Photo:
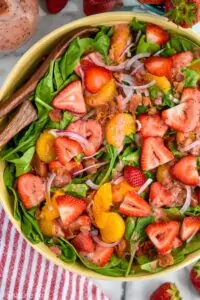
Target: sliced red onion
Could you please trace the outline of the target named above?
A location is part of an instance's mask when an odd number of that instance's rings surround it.
[[[124,81],[130,84],[131,86],[133,83],[133,77],[131,75],[127,74],[123,74],[123,80],[121,81]]]
[[[151,54],[152,53],[142,53],[138,54],[134,56],[126,62],[126,64],[125,69],[128,70],[129,70],[134,63],[140,59],[143,58],[149,57]]]
[[[139,30],[136,36],[135,42],[135,46],[137,44],[141,36],[142,32],[143,31]]]
[[[190,186],[184,185],[184,186],[186,190],[186,199],[184,204],[180,210],[180,213],[184,214],[186,210],[187,210],[190,205],[192,198],[192,191]]]
[[[134,75],[140,68],[144,66],[144,64],[143,63],[139,64],[139,65],[134,68],[136,69],[133,69],[133,72],[132,70],[131,75]]]
[[[133,93],[132,89],[131,91],[130,89],[128,93],[124,99],[123,103],[124,101],[124,105],[125,104],[129,103],[132,97]]]
[[[156,81],[155,83],[155,80],[154,80],[150,82],[149,83],[141,86],[133,85],[129,85],[129,86],[119,83],[118,84],[120,87],[130,89],[137,90],[141,90],[146,89],[154,85],[155,85]]]
[[[99,154],[100,152],[105,150],[106,148],[107,147],[102,147],[101,149],[96,152],[92,155],[83,157],[82,159],[85,160],[92,158]]]
[[[85,171],[95,167],[96,168],[98,168],[105,165],[109,163],[107,160],[106,162],[105,162],[94,164],[83,169],[73,173],[73,176],[76,176],[84,172]]]
[[[91,109],[93,110],[90,110],[87,114],[82,117],[82,120],[87,120],[92,117],[96,114],[96,110],[95,109]]]
[[[164,51],[164,47],[163,49],[161,49],[154,54],[154,56],[158,56]]]
[[[140,194],[145,191],[145,190],[153,181],[154,180],[150,178],[148,179],[147,180],[140,188],[137,193]]]
[[[91,229],[91,235],[93,236],[97,236],[98,234],[98,230],[97,229],[93,229],[92,231]]]
[[[124,54],[127,54],[128,58],[130,54],[131,55],[130,49],[132,49],[130,48],[136,44],[132,43],[129,42],[119,57],[120,60],[122,58]]]
[[[105,68],[109,70],[114,72],[115,71],[120,71],[124,70],[126,65],[127,61],[124,62],[118,65],[107,65],[100,61],[96,56],[92,55],[91,54],[90,58],[93,62],[95,64],[98,66],[100,66]]]
[[[181,152],[183,152],[188,151],[197,146],[200,146],[200,140],[197,140],[192,143],[188,145],[183,148],[181,148]]]
[[[112,183],[116,185],[120,183],[124,180],[124,176],[123,175],[119,175],[116,179],[112,180]]]
[[[146,88],[143,92],[145,97],[148,97],[149,96],[149,92]]]
[[[137,130],[135,131],[139,132],[141,130],[142,126],[141,122],[138,120],[136,120]]]
[[[116,242],[112,243],[106,243],[101,240],[100,240],[98,236],[92,236],[92,237],[97,244],[102,247],[107,248],[111,248],[119,244],[120,242],[120,240]]]
[[[97,190],[99,187],[99,185],[94,184],[92,180],[88,179],[86,182],[87,185],[92,189]]]
[[[47,200],[50,200],[51,198],[51,189],[52,183],[56,176],[56,175],[55,173],[51,173],[48,178],[46,184],[46,194]]]

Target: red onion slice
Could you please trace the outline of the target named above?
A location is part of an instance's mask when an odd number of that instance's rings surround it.
[[[180,210],[180,213],[184,214],[186,210],[187,210],[190,205],[192,198],[192,191],[190,186],[184,185],[184,186],[186,190],[186,199],[184,204]]]
[[[116,242],[112,243],[106,243],[99,239],[99,237],[94,235],[93,237],[92,235],[92,237],[97,244],[102,247],[107,248],[111,248],[119,244],[120,242],[120,240]]]
[[[135,41],[135,46],[137,44],[141,36],[142,32],[143,31],[139,30],[136,36]]]
[[[50,200],[51,198],[51,189],[52,183],[56,176],[56,175],[55,173],[51,173],[48,178],[46,184],[46,194],[47,200]]]
[[[140,59],[143,58],[149,57],[151,54],[152,53],[142,53],[138,54],[134,56],[130,59],[127,61],[125,68],[127,70],[129,70],[134,63]]]
[[[138,120],[136,120],[137,129],[135,130],[138,132],[141,130],[142,126],[141,122]]]
[[[133,69],[133,72],[132,70],[131,75],[134,75],[140,68],[144,66],[144,64],[143,63],[139,64],[139,65],[134,68],[136,69]]]
[[[180,149],[182,153],[183,152],[188,151],[197,146],[200,146],[200,140],[197,140],[192,143],[188,145],[183,148]]]
[[[129,85],[129,86],[119,83],[117,83],[120,87],[128,89],[137,90],[141,90],[146,89],[154,85],[155,85],[156,81],[155,83],[155,80],[152,81],[147,84],[141,86],[133,85]]]
[[[119,175],[118,177],[113,180],[112,179],[112,183],[116,185],[120,183],[124,180],[124,176],[123,175]]]
[[[84,172],[85,171],[95,167],[98,168],[105,165],[109,163],[107,160],[106,162],[105,162],[94,164],[83,169],[73,173],[73,176],[76,176]]]
[[[106,148],[107,147],[102,147],[101,149],[96,152],[92,155],[83,157],[83,160],[86,160],[92,158],[100,153],[100,152],[105,150]]]
[[[154,180],[150,178],[148,179],[147,180],[140,188],[137,193],[140,194],[144,191],[145,191],[145,190],[153,181]]]
[[[124,105],[125,104],[129,103],[132,97],[133,93],[132,89],[131,91],[130,89],[129,91],[124,99],[123,103],[124,101]]]
[[[97,190],[99,187],[99,185],[94,184],[92,180],[88,179],[86,182],[87,185],[92,189]]]

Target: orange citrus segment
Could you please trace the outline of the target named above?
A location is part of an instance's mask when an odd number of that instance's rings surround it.
[[[56,158],[56,154],[54,144],[55,138],[53,135],[46,131],[44,131],[40,136],[37,141],[36,146],[36,151],[40,159],[46,163],[48,163]]]
[[[40,219],[39,222],[40,227],[43,234],[47,236],[51,236],[55,235],[56,228],[56,224],[55,221],[51,220],[50,222],[50,220],[48,221],[44,219]]]
[[[121,181],[119,184],[114,185],[113,183],[112,188],[112,201],[114,204],[118,204],[122,202],[123,201],[125,196],[127,192],[132,191],[134,188],[128,184],[126,180]]]
[[[101,237],[104,242],[110,243],[115,242],[119,240],[123,237],[125,230],[125,223],[123,219],[119,214],[114,212],[110,212],[109,214],[108,212],[107,220],[105,225],[104,228],[100,229]]]
[[[53,196],[52,199],[48,200],[47,201],[42,209],[41,213],[39,217],[40,218],[42,218],[48,221],[54,220],[55,219],[59,217],[59,214],[57,206],[56,199],[59,196],[64,195],[64,193],[60,191],[56,191]]]
[[[197,72],[198,73],[200,73],[200,58],[196,60],[188,67],[188,68]]]
[[[168,93],[171,87],[171,85],[169,81],[165,76],[161,76],[161,77],[153,75],[149,73],[146,73],[144,77],[145,81],[149,82],[152,81],[156,81],[156,85],[162,89],[165,93]]]

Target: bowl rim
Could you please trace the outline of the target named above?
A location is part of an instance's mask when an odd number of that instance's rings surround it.
[[[0,100],[5,99],[12,94],[15,89],[20,83],[27,73],[25,69],[29,70],[35,63],[35,59],[39,59],[43,53],[66,33],[76,28],[89,25],[94,26],[101,24],[110,25],[117,23],[128,23],[134,17],[146,22],[151,22],[158,25],[162,25],[164,28],[172,30],[187,37],[192,40],[200,46],[200,37],[191,30],[179,28],[174,24],[170,22],[164,17],[152,15],[145,13],[140,13],[115,11],[115,12],[104,13],[82,18],[61,26],[45,36],[34,44],[17,62],[8,75],[0,91]],[[19,222],[14,219],[9,197],[3,181],[3,171],[5,164],[0,160],[0,202],[13,225],[32,247],[47,259],[67,270],[77,273],[81,275],[97,279],[115,281],[127,281],[146,280],[164,275],[172,271],[178,270],[188,265],[200,257],[200,250],[194,252],[188,255],[184,261],[176,265],[171,266],[157,273],[140,273],[127,277],[113,277],[102,275],[84,267],[76,262],[73,264],[68,264],[59,259],[50,249],[42,243],[35,245],[28,241],[21,231]]]

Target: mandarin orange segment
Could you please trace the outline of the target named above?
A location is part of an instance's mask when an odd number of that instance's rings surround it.
[[[56,199],[59,195],[60,196],[65,194],[63,192],[58,190],[58,191],[55,192],[52,198],[53,199],[47,200],[47,201],[43,207],[39,217],[40,219],[42,218],[48,221],[54,220],[55,219],[59,217],[59,214],[57,206]]]
[[[135,121],[135,117],[132,115],[125,113],[120,113],[118,114],[117,114],[109,120],[106,126],[106,136],[107,142],[117,148],[120,148],[123,144],[123,143],[125,136],[135,132],[136,130]]]
[[[196,60],[192,63],[190,64],[192,65],[188,66],[188,68],[197,72],[198,73],[200,73],[200,58]]]
[[[112,187],[112,201],[114,204],[118,204],[122,202],[123,201],[125,196],[127,192],[132,191],[134,188],[128,184],[126,180],[121,181],[119,184],[114,185],[116,184],[113,184]]]
[[[109,243],[115,242],[120,240],[123,236],[125,231],[125,223],[123,219],[119,214],[114,212],[110,212],[107,217],[107,221],[104,227],[105,228],[100,229],[101,237],[104,242]]]
[[[96,108],[104,105],[108,102],[112,101],[116,94],[116,85],[114,79],[111,79],[95,94],[90,95],[85,97],[85,100],[88,106]]]
[[[149,73],[146,73],[144,77],[145,81],[149,82],[154,81],[155,81],[157,86],[161,88],[165,93],[168,93],[171,87],[171,85],[169,81],[165,76],[161,76],[161,77],[153,75]]]
[[[109,213],[110,212],[106,212],[98,211],[100,212],[94,211],[94,215],[93,213],[94,217],[96,226],[100,229],[104,228],[107,222],[108,217]]]
[[[43,162],[48,163],[53,160],[55,160],[56,156],[55,148],[54,146],[55,138],[53,135],[46,131],[44,131],[39,137],[36,144],[36,151],[39,157]]]
[[[50,237],[54,235],[55,235],[56,228],[56,224],[55,221],[51,220],[47,221],[46,219],[40,219],[39,222],[40,228],[43,234]]]

